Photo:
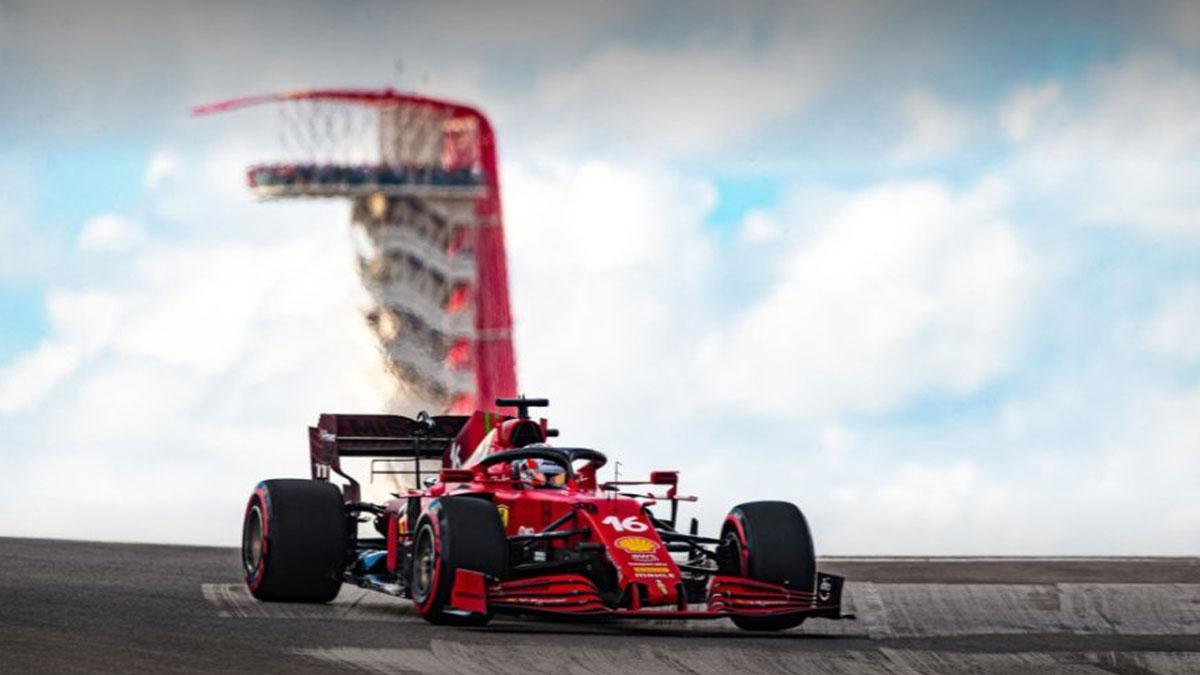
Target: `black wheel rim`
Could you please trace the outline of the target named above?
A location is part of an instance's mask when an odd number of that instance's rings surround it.
[[[428,596],[431,589],[436,561],[433,532],[431,527],[426,525],[419,532],[414,555],[414,572],[413,593],[416,599],[423,602]]]
[[[718,562],[721,573],[741,576],[748,574],[748,570],[743,569],[742,562],[742,544],[739,536],[732,530],[728,530],[722,538],[722,545],[725,549],[726,553]]]
[[[261,563],[264,545],[262,515],[261,508],[256,504],[248,511],[243,531],[242,556],[244,568],[247,574],[253,575]]]

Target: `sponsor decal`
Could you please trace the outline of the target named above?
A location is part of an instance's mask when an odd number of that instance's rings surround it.
[[[629,555],[633,562],[656,563],[661,562],[661,561],[657,553],[633,553]]]
[[[659,547],[658,543],[653,540],[646,537],[638,536],[624,536],[619,538],[615,541],[615,545],[619,548],[631,554],[643,553],[654,553]]]
[[[823,602],[830,599],[832,592],[832,583],[829,577],[822,577],[818,587],[818,599]]]
[[[509,522],[510,506],[502,504],[496,506],[499,513],[503,525],[506,529]]]
[[[645,577],[654,578],[658,577],[665,578],[672,578],[670,567],[666,565],[634,565],[632,568],[634,575],[638,577]]]
[[[656,580],[655,583],[657,588],[661,594],[667,594],[667,588],[664,583],[660,580]]]

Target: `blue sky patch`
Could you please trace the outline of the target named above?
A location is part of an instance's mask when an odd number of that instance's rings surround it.
[[[0,356],[0,365],[9,362],[16,356],[33,348],[44,337],[46,330],[46,321],[43,304],[43,294],[40,288],[32,286],[10,286],[0,286]]]
[[[39,190],[35,211],[36,222],[62,224],[73,234],[77,234],[88,219],[101,214],[126,212],[144,196],[143,177],[149,157],[149,150],[122,143],[75,146],[59,146],[41,156],[34,164],[35,177]]]
[[[720,230],[734,229],[751,210],[771,208],[779,200],[780,188],[778,179],[770,176],[718,176],[714,181],[718,193],[717,203],[706,219],[706,224]]]

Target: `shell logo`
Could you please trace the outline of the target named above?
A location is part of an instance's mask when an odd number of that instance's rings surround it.
[[[615,542],[616,546],[629,553],[650,553],[656,551],[659,547],[658,543],[649,538],[638,536],[626,536],[618,538]]]

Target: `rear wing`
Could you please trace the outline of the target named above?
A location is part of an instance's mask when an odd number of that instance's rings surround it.
[[[411,460],[413,469],[409,471],[387,473],[410,473],[415,476],[416,485],[420,485],[420,459],[442,459],[469,418],[455,415],[433,416],[422,413],[415,419],[395,415],[321,414],[317,426],[309,427],[310,457],[313,479],[329,480],[331,473],[345,478],[349,483],[343,487],[346,501],[359,501],[361,497],[360,483],[342,470],[340,462],[341,457],[360,457],[397,461]]]

